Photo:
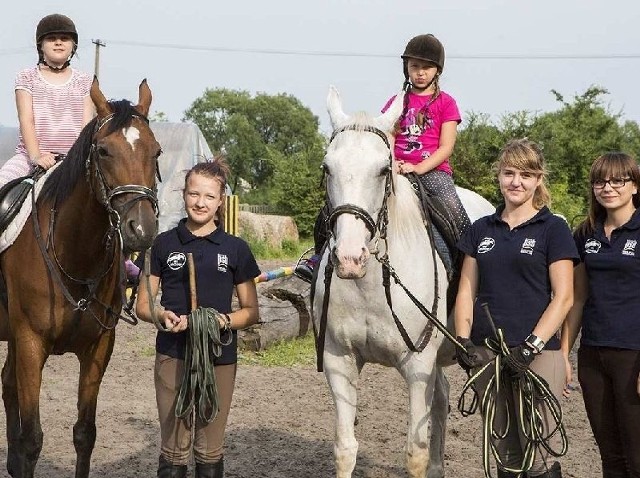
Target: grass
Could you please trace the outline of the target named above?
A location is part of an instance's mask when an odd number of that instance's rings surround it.
[[[262,351],[239,351],[239,360],[240,364],[249,364],[265,366],[276,366],[289,367],[314,364],[316,359],[313,333],[310,333],[301,338],[285,340],[274,343]]]
[[[254,239],[250,237],[245,238],[257,260],[282,259],[293,259],[297,260],[304,252],[313,247],[313,240],[291,241],[283,241],[280,248],[270,246],[267,242]]]

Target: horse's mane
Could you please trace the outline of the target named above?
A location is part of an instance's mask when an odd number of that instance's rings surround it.
[[[62,164],[53,171],[43,186],[40,196],[40,201],[50,201],[56,204],[61,204],[70,196],[78,181],[86,176],[86,160],[90,155],[93,138],[98,122],[97,116],[85,126],[77,139],[70,149]],[[109,101],[114,116],[105,126],[107,130],[107,135],[111,134],[118,129],[128,126],[134,116],[142,117],[130,101],[124,99],[117,101]]]

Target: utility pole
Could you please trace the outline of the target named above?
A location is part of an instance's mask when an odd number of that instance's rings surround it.
[[[95,50],[94,74],[94,75],[97,79],[99,76],[99,61],[100,47],[106,47],[105,43],[99,39],[92,40],[92,42],[96,45]]]

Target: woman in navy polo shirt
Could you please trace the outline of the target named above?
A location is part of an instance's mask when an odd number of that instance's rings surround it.
[[[544,182],[546,174],[542,152],[536,144],[526,139],[511,140],[502,150],[496,166],[499,185],[504,201],[494,214],[477,220],[460,240],[458,248],[465,254],[455,312],[456,334],[469,353],[457,351],[458,363],[467,370],[476,369],[496,356],[483,344],[485,338],[496,337],[481,305],[487,303],[496,327],[502,328],[510,353],[510,358],[504,362],[517,374],[529,368],[545,379],[556,396],[561,398],[565,380],[565,366],[556,334],[572,303],[573,262],[578,256],[569,228],[564,220],[552,214],[547,206],[550,198]],[[514,391],[501,388],[498,400],[510,409],[510,427],[505,439],[496,443],[499,455],[505,467],[518,470],[522,466],[523,448],[517,429],[517,402]],[[536,477],[561,478],[560,463],[549,463],[549,454],[541,448],[526,476]],[[482,389],[486,387],[495,369],[489,367],[476,384]],[[503,478],[520,476],[499,468],[498,477]],[[505,417],[496,415],[496,426],[504,425]]]
[[[196,463],[195,478],[223,478],[223,438],[235,381],[237,358],[237,330],[256,323],[258,319],[258,302],[254,278],[261,273],[247,244],[241,239],[226,233],[219,226],[223,221],[226,179],[228,174],[228,167],[221,158],[209,162],[199,163],[186,173],[183,197],[187,216],[174,228],[157,236],[151,251],[150,278],[150,293],[154,300],[161,285],[162,291],[160,307],[155,306],[155,314],[169,331],[158,331],[156,342],[155,383],[161,433],[161,449],[157,478],[184,478],[187,473],[187,464],[193,451]],[[194,257],[198,306],[215,309],[222,314],[219,321],[222,342],[226,342],[231,334],[230,345],[223,346],[221,356],[213,359],[218,393],[219,412],[210,424],[197,417],[193,444],[191,437],[192,428],[189,421],[175,417],[176,401],[182,382],[190,300],[189,276],[187,262],[187,253],[192,253]],[[143,320],[152,322],[147,289],[143,284],[139,290],[136,313]],[[240,309],[232,311],[231,304],[234,287],[237,293]]]
[[[577,228],[574,237],[582,260],[575,270],[575,302],[563,327],[562,348],[568,365],[569,381],[571,370],[568,355],[582,327],[578,360],[578,376],[589,421],[600,451],[603,477],[620,478],[640,477],[640,347],[640,220],[638,188],[640,184],[640,172],[636,160],[625,153],[606,153],[596,159],[590,170],[591,193],[588,218]]]

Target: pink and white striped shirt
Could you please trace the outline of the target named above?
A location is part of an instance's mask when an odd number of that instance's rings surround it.
[[[30,93],[32,98],[36,134],[40,150],[66,154],[78,137],[83,127],[84,98],[89,95],[92,79],[88,74],[72,69],[72,74],[69,81],[61,85],[54,85],[45,80],[37,66],[20,71],[15,80],[15,90],[24,90]],[[22,135],[20,133],[16,154],[21,154],[28,158]]]

